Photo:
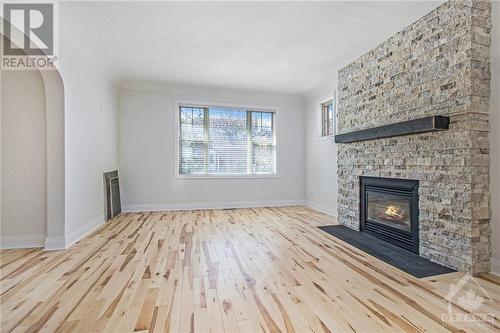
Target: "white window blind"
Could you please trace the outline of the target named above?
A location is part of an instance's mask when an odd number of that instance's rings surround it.
[[[276,174],[276,161],[275,116],[274,112],[266,111],[255,111],[238,108],[189,106],[179,106],[179,175],[233,175]]]

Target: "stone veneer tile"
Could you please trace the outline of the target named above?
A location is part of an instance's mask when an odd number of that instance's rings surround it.
[[[359,230],[359,175],[414,179],[420,180],[420,255],[447,266],[474,273],[488,271],[491,252],[490,229],[488,110],[491,77],[489,52],[491,21],[490,17],[491,5],[488,1],[467,0],[446,2],[413,24],[392,36],[386,41],[340,70],[338,74],[338,129],[342,133],[433,115],[449,115],[451,123],[448,131],[344,144],[338,144],[338,180],[339,190],[338,205],[339,223],[354,229]]]

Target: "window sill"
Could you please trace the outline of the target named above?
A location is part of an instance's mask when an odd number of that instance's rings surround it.
[[[174,179],[187,180],[195,180],[200,179],[204,180],[211,179],[278,179],[280,178],[278,174],[262,175],[186,175],[176,174],[174,178]]]
[[[325,141],[334,140],[335,135],[333,134],[325,136],[318,136],[316,139],[316,141]]]

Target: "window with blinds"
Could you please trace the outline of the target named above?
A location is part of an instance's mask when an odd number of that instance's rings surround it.
[[[270,111],[254,111],[241,108],[186,106],[180,105],[179,110],[179,175],[267,175],[276,173],[276,152],[275,123],[275,113]]]

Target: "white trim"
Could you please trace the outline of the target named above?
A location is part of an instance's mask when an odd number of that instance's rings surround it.
[[[335,109],[335,105],[334,96],[332,96],[332,97],[320,103],[320,119],[321,125],[320,123],[321,128],[320,137],[322,138],[326,138],[330,137],[334,135],[334,124],[332,124],[332,132],[333,133],[324,135],[324,124],[326,119],[322,118],[325,116],[325,109],[324,111],[325,106],[332,104],[332,112],[333,112],[332,116],[332,121],[336,120],[335,119],[335,114],[334,116]]]
[[[491,266],[490,273],[496,275],[500,277],[500,258],[491,257]]]
[[[336,209],[330,206],[311,201],[312,200],[305,200],[305,206],[314,210],[324,213],[333,217],[337,218],[338,216]]]
[[[334,97],[333,92],[332,93],[327,95],[320,99],[319,98],[319,103],[320,107],[327,103],[331,101],[333,102]]]
[[[66,235],[66,249],[72,245],[82,239],[89,234],[104,224],[105,222],[104,214],[102,214],[95,218],[88,223],[71,232]]]
[[[330,141],[334,142],[335,136],[334,134],[330,135],[317,137],[315,141],[318,142],[326,141]]]
[[[175,154],[174,163],[174,179],[230,179],[234,178],[243,179],[247,178],[254,179],[280,178],[279,171],[279,124],[278,117],[279,111],[278,107],[235,103],[223,103],[189,99],[176,98],[174,102],[174,132],[174,150]],[[254,111],[274,112],[274,118],[275,154],[275,174],[251,174],[227,175],[212,175],[208,174],[198,175],[185,175],[179,173],[179,107],[181,105],[199,107],[215,107],[238,108]]]
[[[181,105],[191,107],[189,106],[202,108],[205,107],[215,107],[228,108],[243,109],[247,109],[252,111],[273,112],[277,113],[279,108],[272,106],[266,106],[250,104],[240,103],[232,103],[211,101],[192,99],[188,99],[178,98],[174,100],[177,107],[181,104]]]
[[[48,236],[45,240],[44,250],[48,251],[57,250],[62,250],[66,249],[65,242],[65,237],[63,236],[56,236],[52,237]]]
[[[280,179],[279,175],[275,174],[252,174],[230,175],[204,175],[206,174],[196,175],[197,174],[187,175],[175,173],[174,179],[194,180],[199,179],[205,179],[203,180],[212,179]]]
[[[337,135],[338,130],[337,126],[338,124],[337,119],[338,121],[338,103],[337,99],[338,99],[337,95],[337,91],[335,88],[333,91],[333,122],[334,120],[333,127],[333,136]]]
[[[295,199],[293,200],[281,200],[259,201],[250,201],[228,202],[214,202],[192,203],[145,204],[139,204],[125,205],[122,207],[124,212],[162,211],[179,210],[217,209],[246,208],[266,207],[287,206],[304,205],[304,199]]]
[[[36,235],[23,235],[5,236],[1,236],[0,241],[0,248],[3,249],[31,248],[38,248],[44,246],[45,235],[34,234]]]

